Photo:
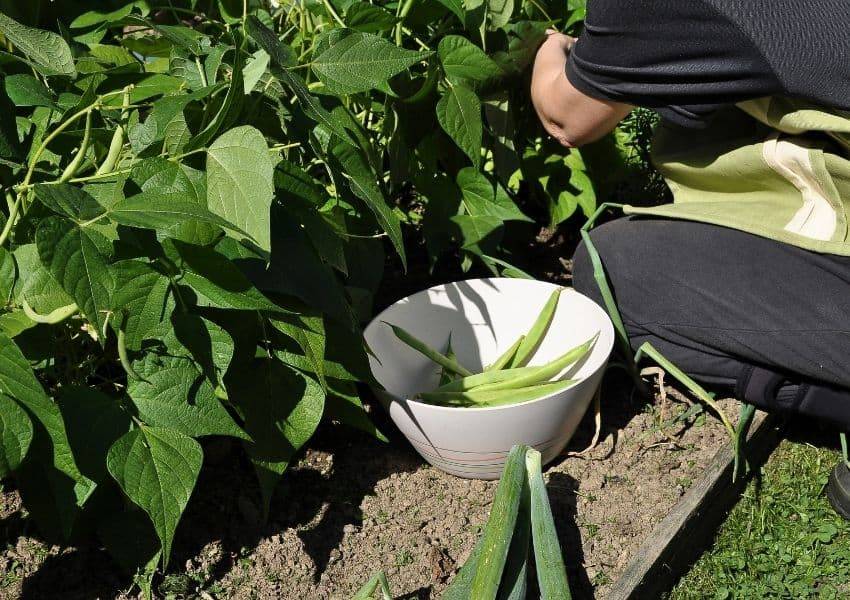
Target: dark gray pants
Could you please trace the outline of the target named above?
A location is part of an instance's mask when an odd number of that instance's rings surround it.
[[[602,260],[634,349],[647,341],[693,377],[707,383],[734,387],[738,397],[767,409],[804,413],[850,430],[850,258],[815,253],[728,228],[693,222],[648,218],[625,218],[602,225],[590,233]],[[575,289],[602,303],[585,247],[580,244],[574,258],[573,274]]]

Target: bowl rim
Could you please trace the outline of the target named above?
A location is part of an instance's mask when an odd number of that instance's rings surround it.
[[[587,296],[570,287],[542,280],[526,280],[518,278],[502,277],[490,277],[486,278],[473,278],[451,281],[435,285],[401,298],[386,307],[382,311],[372,318],[363,330],[365,339],[366,331],[384,321],[383,315],[398,304],[411,298],[442,288],[460,283],[478,281],[484,282],[495,281],[531,281],[553,287],[560,287],[571,291],[591,304],[593,310],[597,310],[603,318],[604,328],[608,328],[610,335],[610,343],[604,359],[592,373],[564,389],[549,394],[536,399],[516,404],[490,407],[464,407],[444,406],[426,403],[421,401],[396,395],[383,388],[374,391],[387,396],[392,402],[413,404],[428,410],[445,411],[467,411],[479,414],[480,413],[514,409],[531,405],[547,400],[571,390],[588,380],[600,370],[605,368],[613,350],[616,339],[613,323],[606,311]],[[372,374],[372,379],[379,383],[376,377]]]

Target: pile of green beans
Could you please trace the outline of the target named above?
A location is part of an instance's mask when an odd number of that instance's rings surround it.
[[[444,353],[439,352],[397,325],[386,323],[393,331],[397,338],[441,367],[440,381],[438,389],[417,394],[415,399],[431,404],[467,408],[503,406],[531,401],[565,390],[577,382],[572,379],[554,379],[563,371],[583,358],[593,347],[598,337],[598,333],[583,343],[544,365],[536,366],[527,366],[545,337],[556,311],[562,288],[558,288],[550,296],[528,333],[522,335],[490,365],[480,373],[474,373],[460,364],[451,348],[451,333]]]

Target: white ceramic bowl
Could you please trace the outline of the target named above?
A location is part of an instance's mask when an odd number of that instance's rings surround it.
[[[527,332],[556,286],[545,282],[524,279],[493,278],[468,280],[433,287],[398,301],[379,314],[365,329],[365,338],[375,356],[370,358],[372,372],[384,390],[374,390],[394,422],[424,459],[439,469],[466,478],[495,479],[500,477],[506,456],[514,444],[527,444],[542,452],[544,464],[556,457],[568,443],[584,414],[599,384],[614,343],[613,327],[606,313],[590,299],[569,288],[563,292],[548,332],[529,364],[544,364],[599,332],[599,339],[588,356],[561,376],[581,379],[577,384],[563,391],[526,403],[488,408],[462,408],[435,406],[409,399],[420,392],[431,390],[438,386],[439,367],[397,339],[385,321],[401,327],[436,349],[444,351],[450,331],[453,350],[461,363],[474,372],[493,361],[522,334]]]

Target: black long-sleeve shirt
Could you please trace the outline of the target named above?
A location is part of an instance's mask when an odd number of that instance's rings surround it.
[[[702,127],[720,106],[763,96],[780,95],[800,98],[831,108],[850,110],[850,0],[588,0],[586,25],[567,62],[567,77],[576,88],[591,96],[653,108],[665,118],[686,126]]]

